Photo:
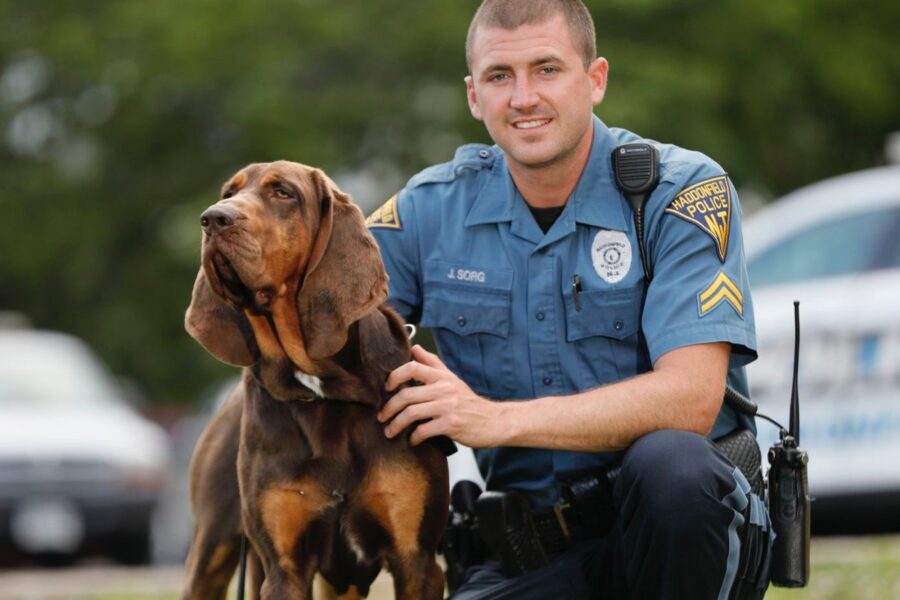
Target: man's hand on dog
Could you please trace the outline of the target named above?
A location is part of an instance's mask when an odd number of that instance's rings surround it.
[[[433,436],[445,435],[466,446],[480,448],[501,445],[504,405],[484,398],[474,393],[469,386],[448,369],[436,355],[415,344],[412,349],[413,360],[395,369],[388,378],[385,388],[390,392],[405,383],[415,381],[423,385],[405,387],[394,395],[378,413],[379,422],[386,423],[385,433],[391,439],[417,422],[409,440],[414,446]]]

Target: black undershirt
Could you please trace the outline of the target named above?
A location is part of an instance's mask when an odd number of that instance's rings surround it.
[[[539,208],[528,205],[531,212],[542,231],[546,234],[563,211],[565,207],[565,204],[557,207]]]

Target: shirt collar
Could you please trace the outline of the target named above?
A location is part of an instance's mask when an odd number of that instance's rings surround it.
[[[568,202],[572,203],[560,218],[574,214],[574,222],[626,232],[627,227],[620,193],[614,181],[611,164],[611,153],[616,144],[615,134],[595,115],[593,119],[594,134],[588,161],[576,187]],[[527,207],[517,207],[516,203],[525,203],[517,191],[509,173],[505,155],[497,149],[502,159],[495,161],[486,182],[481,188],[465,220],[465,226],[512,221],[516,217],[528,213]]]

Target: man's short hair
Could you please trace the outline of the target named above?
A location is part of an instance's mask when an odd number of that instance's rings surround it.
[[[557,15],[562,15],[568,27],[573,45],[580,52],[586,70],[596,56],[596,36],[594,23],[590,13],[581,0],[484,0],[471,21],[466,40],[466,60],[471,72],[473,46],[475,33],[478,27],[498,27],[510,31],[527,24],[545,23]]]

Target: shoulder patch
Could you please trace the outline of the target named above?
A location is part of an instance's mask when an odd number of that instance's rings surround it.
[[[383,228],[402,229],[402,227],[397,206],[397,195],[395,194],[386,202],[369,216],[366,220],[367,227],[372,228],[378,227]]]
[[[684,189],[677,194],[665,211],[692,223],[711,236],[715,244],[717,252],[721,262],[725,263],[730,231],[731,207],[732,202],[729,183],[726,176],[722,175],[699,182]]]
[[[705,316],[723,301],[727,301],[743,319],[743,294],[739,289],[724,272],[720,271],[711,284],[698,294],[698,305],[700,318]]]

